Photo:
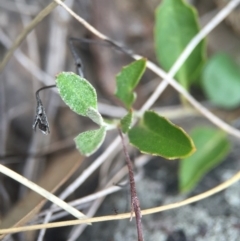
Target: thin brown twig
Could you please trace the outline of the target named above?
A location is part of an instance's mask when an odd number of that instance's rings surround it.
[[[133,215],[133,211],[134,211],[136,219],[137,230],[138,236],[138,240],[140,241],[144,241],[143,236],[141,220],[142,216],[141,214],[140,203],[137,195],[136,186],[134,178],[133,168],[132,165],[127,149],[122,132],[120,129],[118,129],[120,137],[121,137],[123,149],[128,169],[130,186],[131,198],[131,208],[132,206],[131,212],[131,216],[130,220],[131,220]]]
[[[54,203],[71,214],[75,217],[80,219],[83,218],[87,218],[85,215],[59,198],[50,192],[46,190],[38,185],[17,173],[6,167],[0,164],[0,173],[1,173],[15,180],[20,183],[44,197],[50,201]]]

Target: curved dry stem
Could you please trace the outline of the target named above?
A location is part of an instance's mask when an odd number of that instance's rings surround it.
[[[105,35],[103,34],[96,29],[86,21],[78,15],[73,11],[65,4],[64,5],[63,1],[59,0],[54,0],[56,3],[57,4],[61,5],[64,9],[78,21],[86,28],[95,35],[99,37],[101,39],[106,40],[110,39]]]
[[[27,226],[5,229],[0,230],[0,234],[4,234],[20,232],[34,230],[36,230],[44,228],[51,228],[67,226],[78,225],[84,223],[90,223],[108,221],[112,220],[116,220],[127,219],[131,217],[131,213],[123,213],[125,214],[111,215],[107,216],[97,217],[81,220],[77,220],[61,222],[57,222],[48,224],[43,224],[28,226]],[[144,210],[141,211],[142,215],[147,215],[164,211],[181,207],[201,200],[211,196],[227,188],[233,184],[240,180],[240,171],[231,178],[214,188],[201,194],[192,197],[179,202],[166,205],[153,208]]]
[[[22,176],[8,168],[0,164],[0,173],[2,173],[11,178],[17,181],[27,187],[36,192],[63,209],[74,216],[75,217],[81,219],[86,217],[84,214],[79,211],[62,200],[51,193],[32,182],[26,178]]]
[[[14,52],[19,46],[29,33],[35,28],[37,24],[43,20],[47,15],[51,13],[54,8],[58,6],[58,4],[54,2],[52,2],[37,15],[30,23],[20,34],[16,39],[12,46],[7,52],[2,61],[0,64],[0,73],[2,72],[9,60],[12,56]]]

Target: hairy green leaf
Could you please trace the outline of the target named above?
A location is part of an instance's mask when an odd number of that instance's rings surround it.
[[[207,63],[204,69],[202,77],[203,83],[203,88],[207,96],[212,102],[221,107],[228,108],[237,108],[240,104],[240,68],[227,54],[219,53],[210,59]]]
[[[199,25],[197,19],[197,14],[195,9],[184,1],[182,0],[164,0],[157,9],[156,14],[156,22],[154,32],[155,43],[157,59],[166,71],[170,69],[187,45],[190,41],[199,31]],[[203,40],[194,50],[177,73],[176,78],[187,90],[190,85],[199,75],[203,66],[206,52],[206,46]]]
[[[81,77],[80,76],[70,72],[61,72],[56,78],[56,82],[58,90],[62,99],[72,110],[78,114],[83,116],[87,116],[87,111],[90,107],[94,109],[97,109],[97,97],[96,92],[93,86],[85,79]]]
[[[106,131],[105,127],[101,127],[100,129],[87,131],[80,134],[74,139],[76,144],[76,146],[82,155],[89,156],[95,152],[100,147],[104,140],[105,139]]]
[[[130,129],[133,118],[133,115],[131,110],[130,112],[129,112],[122,118],[120,122],[121,124],[122,131],[123,133],[127,133],[129,130]]]
[[[95,109],[91,107],[90,106],[87,110],[86,114],[92,121],[101,126],[101,124],[102,126],[104,122],[102,117],[100,113]]]
[[[138,126],[132,128],[128,133],[129,139],[131,144],[138,148],[141,152],[153,155],[157,155],[170,159],[184,158],[192,154],[195,150],[194,144],[192,140],[186,133],[183,129],[175,125],[165,118],[152,111],[145,111],[142,121]]]
[[[230,148],[230,144],[226,137],[226,134],[222,131],[207,127],[201,127],[203,128],[198,128],[194,130],[191,134],[191,136],[196,146],[197,150],[193,155],[185,159],[180,162],[179,177],[179,186],[181,192],[185,192],[189,191],[194,188],[204,175],[224,160],[224,158],[228,153]]]
[[[115,95],[123,102],[128,109],[131,107],[134,102],[136,98],[136,94],[133,91],[134,89],[137,85],[145,70],[146,66],[146,59],[141,59],[133,62],[127,66],[124,67],[121,71],[116,77],[116,83],[117,87]]]

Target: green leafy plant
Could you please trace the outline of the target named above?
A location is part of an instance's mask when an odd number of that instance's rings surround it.
[[[201,77],[203,89],[210,101],[221,107],[232,108],[239,106],[240,102],[240,97],[239,93],[240,87],[240,73],[239,68],[226,54],[218,54],[206,62],[206,46],[204,39],[194,50],[176,74],[176,78],[183,87],[188,90],[196,82]],[[169,70],[182,52],[186,46],[199,31],[198,17],[195,9],[183,0],[163,0],[162,4],[160,4],[156,11],[156,21],[154,34],[155,36],[155,45],[157,58],[161,66],[167,71]],[[222,131],[203,128],[197,128],[192,131],[192,137],[197,148],[197,152],[181,161],[179,173],[180,192],[187,192],[194,188],[203,176],[222,161],[228,152],[230,144]]]
[[[193,142],[186,133],[186,132],[179,127],[175,125],[165,118],[152,111],[146,111],[138,126],[132,128],[129,132],[129,137],[130,143],[139,149],[144,153],[162,156],[168,159],[172,159],[183,158],[190,155],[195,151],[195,147]]]
[[[90,107],[97,109],[97,95],[95,90],[93,86],[86,80],[78,75],[75,74],[70,72],[64,72],[57,75],[56,80],[57,87],[60,95],[66,104],[74,111],[78,114],[83,116],[87,116],[87,112]]]
[[[193,129],[191,136],[197,148],[197,152],[180,162],[179,177],[179,188],[181,192],[187,192],[193,189],[205,174],[221,163],[229,152],[231,145],[224,132],[210,128],[206,128],[201,128]],[[202,87],[208,99],[217,106],[228,109],[237,108],[240,104],[240,97],[239,93],[240,87],[240,73],[239,66],[234,62],[230,56],[224,53],[217,53],[207,61],[202,72]]]
[[[92,130],[84,132],[78,135],[75,139],[76,145],[80,152],[84,155],[88,156],[94,153],[100,146],[104,140],[106,134],[106,130],[104,126],[96,130]]]
[[[193,7],[182,0],[164,0],[159,6],[156,11],[156,20],[154,32],[155,42],[155,46],[157,58],[161,66],[167,71],[170,69],[179,56],[190,41],[199,31],[200,28],[198,22],[197,12]],[[190,86],[200,75],[205,59],[206,51],[205,41],[203,40],[194,50],[179,70],[176,75],[176,79],[188,90]]]
[[[140,150],[141,152],[164,157],[168,159],[184,158],[190,155],[196,150],[193,142],[183,129],[175,125],[165,118],[152,111],[146,111],[142,116],[136,115],[132,106],[136,98],[136,93],[133,92],[144,72],[146,67],[146,59],[141,59],[131,63],[123,68],[116,77],[116,91],[115,95],[122,101],[127,109],[128,113],[117,122],[114,127],[118,129],[122,142],[124,152],[129,174],[129,179],[131,194],[131,202],[132,212],[135,212],[138,234],[138,240],[143,240],[141,221],[141,211],[136,189],[132,165],[124,140],[123,133],[128,134],[130,143]],[[76,145],[81,154],[88,156],[94,153],[100,147],[104,140],[107,130],[112,129],[112,124],[104,121],[97,109],[97,97],[95,89],[88,81],[81,77],[72,73],[63,72],[58,75],[56,79],[57,85],[60,95],[67,105],[74,111],[80,115],[89,117],[93,121],[99,125],[99,128],[95,130],[90,130],[79,134],[75,139]],[[139,122],[137,126],[131,126],[134,120]]]
[[[202,128],[197,128],[192,131],[191,136],[196,146],[197,150],[193,155],[185,159],[180,162],[179,177],[179,187],[181,192],[186,192],[191,190],[207,172],[208,172],[224,160],[230,149],[230,144],[226,137],[226,134],[222,131],[207,127],[200,127]]]
[[[140,59],[123,68],[120,73],[116,75],[116,84],[117,86],[116,95],[125,105],[128,110],[128,114],[118,121],[114,128],[120,128],[123,133],[128,133],[131,144],[138,148],[141,152],[164,157],[168,159],[172,159],[183,158],[190,155],[196,150],[193,142],[186,132],[179,127],[175,125],[165,118],[152,111],[146,111],[136,127],[131,127],[131,123],[133,122],[134,112],[132,109],[132,105],[136,99],[136,95],[133,91],[145,71],[146,63],[146,59]],[[80,152],[84,155],[88,156],[94,153],[100,146],[104,140],[107,130],[112,128],[108,123],[104,121],[97,109],[97,96],[94,87],[85,79],[73,73],[61,72],[56,79],[57,87],[62,98],[67,105],[74,111],[80,115],[88,117],[100,126],[99,129],[87,131],[78,135],[75,139],[76,145]]]
[[[75,139],[76,145],[80,152],[84,155],[88,156],[94,153],[100,146],[104,140],[106,133],[106,124],[103,120],[101,115],[97,109],[97,95],[94,87],[85,79],[73,73],[69,72],[63,72],[56,76],[56,84],[59,91],[60,95],[66,104],[74,111],[78,114],[84,116],[88,117],[94,122],[100,126],[99,129],[87,131],[78,135]]]
[[[152,111],[147,111],[141,116],[136,115],[133,106],[137,96],[134,91],[145,71],[146,67],[146,59],[142,58],[127,65],[116,75],[116,89],[115,94],[123,104],[127,110],[127,114],[114,124],[104,120],[97,109],[97,97],[95,89],[87,80],[72,73],[60,73],[57,77],[57,87],[62,98],[71,109],[80,115],[86,116],[100,126],[95,130],[90,130],[80,134],[75,138],[76,146],[82,154],[88,156],[94,153],[104,141],[107,131],[113,128],[120,128],[122,132],[128,135],[130,143],[137,148],[143,153],[160,156],[170,160],[181,158],[185,158],[180,165],[179,177],[180,189],[182,192],[191,190],[203,176],[215,166],[222,161],[224,156],[227,152],[229,144],[222,132],[199,131],[199,129],[193,130],[193,139],[196,140],[198,151],[195,155],[191,156],[196,149],[193,141],[184,130],[170,122],[171,121]],[[240,101],[237,91],[239,88],[239,71],[226,55],[221,54],[214,57],[208,61],[203,72],[203,66],[206,60],[206,45],[204,39],[194,50],[176,74],[176,78],[180,83],[184,87],[188,90],[202,74],[203,87],[207,95],[212,102],[224,107],[231,108],[236,107]],[[156,11],[156,22],[154,32],[156,55],[161,66],[168,71],[193,37],[198,33],[199,29],[197,12],[193,7],[182,0],[163,0]],[[204,139],[204,136],[214,139],[217,149],[219,144],[224,143],[226,147],[216,157],[216,152],[214,148],[210,149],[206,153],[206,146],[203,147],[198,141]],[[219,141],[215,140],[214,136],[217,133],[222,135]],[[232,84],[226,84],[227,77]],[[216,91],[216,82],[218,90]],[[204,144],[208,143],[206,139]]]
[[[215,55],[207,62],[202,75],[202,83],[204,91],[209,100],[218,106],[229,109],[238,107],[240,104],[240,93],[239,95],[240,87],[240,69],[238,65],[226,54],[222,53],[219,53]]]
[[[131,63],[123,68],[116,76],[116,89],[115,94],[123,104],[127,110],[127,114],[116,122],[111,123],[103,119],[97,108],[97,96],[96,91],[92,85],[85,79],[73,73],[68,73],[64,72],[59,74],[56,79],[57,87],[62,98],[69,107],[78,114],[89,118],[99,126],[99,128],[81,133],[75,138],[76,146],[82,154],[88,156],[94,153],[101,145],[105,138],[107,131],[116,128],[120,128],[122,132],[128,135],[130,143],[137,148],[143,153],[160,156],[170,160],[181,158],[185,158],[192,161],[188,171],[180,171],[179,179],[181,184],[180,189],[182,191],[190,190],[204,174],[208,172],[212,167],[212,165],[206,165],[204,155],[199,155],[199,161],[195,162],[191,157],[196,149],[193,141],[184,130],[174,124],[169,120],[152,111],[147,111],[140,116],[135,114],[133,106],[137,96],[134,91],[145,71],[146,67],[146,59],[142,58]],[[193,7],[182,0],[163,0],[156,11],[156,21],[154,34],[157,59],[164,69],[168,71],[177,59],[186,46],[190,41],[198,32],[199,28],[197,12]],[[204,90],[212,101],[218,105],[230,108],[235,107],[239,104],[240,100],[237,91],[239,87],[239,72],[236,66],[224,55],[218,55],[208,61],[202,75]],[[194,82],[200,75],[205,62],[206,50],[204,39],[194,50],[183,65],[179,70],[176,75],[177,80],[188,90]],[[187,180],[192,184],[185,184],[187,176],[196,176],[195,170],[204,170],[199,172],[195,181]],[[234,93],[225,102],[220,96],[226,96],[230,93]],[[224,81],[230,75],[231,85],[227,85]],[[216,81],[220,81],[218,87],[220,91],[214,91]],[[214,150],[210,150],[209,155],[214,154]],[[190,163],[190,161],[184,161],[181,163]],[[183,165],[181,164],[181,170],[184,170]],[[221,69],[221,71],[215,71],[215,69]],[[222,160],[218,159],[217,163]]]
[[[116,76],[116,79],[117,87],[115,95],[124,103],[127,108],[130,108],[134,102],[136,98],[136,92],[132,92],[139,82],[146,68],[146,59],[141,59],[136,61],[135,61],[129,65],[123,68],[121,72]]]

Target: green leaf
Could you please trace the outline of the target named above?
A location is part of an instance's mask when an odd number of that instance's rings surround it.
[[[100,129],[87,131],[80,134],[74,139],[76,144],[76,146],[82,155],[89,156],[95,152],[100,147],[104,140],[105,139],[106,131],[105,127],[101,127]]]
[[[220,53],[211,58],[207,63],[204,69],[202,78],[203,84],[203,88],[207,96],[212,102],[221,107],[228,108],[234,108],[240,106],[240,68],[227,54]]]
[[[63,72],[56,76],[56,82],[60,95],[63,100],[72,110],[80,115],[85,116],[87,116],[87,110],[91,107],[95,109],[97,109],[97,97],[96,92],[93,86],[85,79],[81,77],[80,76],[70,72]]]
[[[132,111],[129,112],[122,118],[120,122],[121,124],[122,131],[123,133],[127,133],[128,132],[130,128],[132,123],[133,117]]]
[[[104,122],[102,117],[100,113],[95,109],[91,107],[90,106],[87,110],[86,114],[92,121],[101,126],[102,126]]]
[[[161,66],[167,71],[170,69],[192,38],[198,33],[200,28],[197,20],[198,18],[196,11],[193,7],[186,3],[182,0],[164,0],[159,6],[156,11],[156,22],[155,26],[154,33],[156,52],[157,58]],[[203,66],[206,53],[205,41],[202,41],[194,50],[177,73],[176,78],[187,90],[190,85],[199,75]]]
[[[115,94],[125,105],[128,109],[131,107],[134,102],[136,98],[136,94],[133,91],[134,89],[137,85],[145,70],[146,66],[146,59],[141,59],[133,62],[127,66],[124,67],[121,71],[116,77],[116,82],[117,88]]]
[[[196,146],[197,150],[193,155],[185,159],[180,162],[179,177],[179,184],[181,192],[185,192],[189,191],[194,188],[204,175],[224,160],[224,157],[228,154],[230,147],[229,143],[224,132],[211,128],[202,128],[204,127],[195,129],[192,133],[191,136]]]
[[[183,129],[175,125],[165,118],[152,111],[145,111],[142,121],[139,126],[133,127],[128,133],[129,139],[131,144],[138,148],[141,152],[153,155],[157,155],[170,159],[184,158],[192,154],[195,150],[194,144],[192,140],[186,133]]]

